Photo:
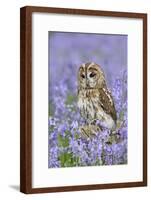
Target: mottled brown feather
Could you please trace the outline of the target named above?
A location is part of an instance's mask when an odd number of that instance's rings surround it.
[[[111,94],[106,87],[105,90],[103,88],[99,88],[100,100],[101,106],[106,113],[112,116],[113,119],[116,123],[117,117],[115,107],[112,95]]]

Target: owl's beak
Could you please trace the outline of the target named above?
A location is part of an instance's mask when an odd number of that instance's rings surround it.
[[[89,85],[87,80],[86,85],[87,88]]]

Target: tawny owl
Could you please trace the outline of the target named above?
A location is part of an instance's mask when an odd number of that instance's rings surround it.
[[[100,66],[94,63],[87,63],[81,65],[78,72],[78,106],[80,110],[82,117],[86,119],[87,123],[90,124],[97,120],[102,121],[106,128],[113,129],[115,128],[117,118],[113,99],[111,93],[108,89],[106,83],[104,73]]]

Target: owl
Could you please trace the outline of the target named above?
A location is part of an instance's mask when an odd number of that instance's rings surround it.
[[[87,63],[83,64],[79,67],[78,76],[78,107],[83,118],[86,120],[87,124],[92,124],[97,120],[98,120],[103,123],[103,126],[111,130],[115,129],[117,117],[113,99],[110,91],[108,90],[106,82],[104,73],[100,66],[99,65],[92,62],[93,63]]]

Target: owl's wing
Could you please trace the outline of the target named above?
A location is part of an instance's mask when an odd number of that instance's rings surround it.
[[[117,119],[116,112],[114,102],[111,94],[108,90],[107,88],[101,88],[100,87],[99,92],[100,96],[99,94],[100,102],[101,106],[106,113],[110,115],[111,115],[111,116],[115,122]]]

